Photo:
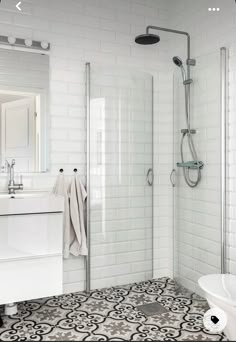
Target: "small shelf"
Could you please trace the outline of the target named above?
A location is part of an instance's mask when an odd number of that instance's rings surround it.
[[[201,161],[186,161],[188,162],[181,163],[177,163],[177,167],[181,168],[182,166],[182,168],[195,169],[203,169],[204,165],[205,164]]]

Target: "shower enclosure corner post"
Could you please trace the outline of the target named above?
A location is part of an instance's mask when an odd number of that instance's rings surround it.
[[[228,102],[228,57],[229,59],[228,53],[228,49],[224,47],[220,48],[220,64],[221,72],[220,70],[221,77],[220,81],[221,85],[221,89],[220,90],[221,94],[220,98],[221,104],[220,103],[221,111],[221,273],[224,274],[227,272],[226,261],[226,226],[227,222],[226,217],[226,205],[227,207],[226,198],[226,190],[227,156],[227,124]]]
[[[91,71],[91,67],[90,63],[86,63],[86,118],[87,140],[87,146],[86,150],[87,160],[86,183],[87,193],[87,217],[86,215],[87,223],[87,238],[88,254],[86,258],[86,292],[90,293],[91,287],[91,241],[90,220],[90,83]]]

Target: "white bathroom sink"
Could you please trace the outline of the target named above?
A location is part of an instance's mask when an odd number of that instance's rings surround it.
[[[0,199],[21,199],[23,198],[44,197],[48,195],[48,193],[42,192],[28,192],[24,193],[20,193],[12,194],[4,193],[0,193]]]
[[[12,195],[4,193],[0,193],[0,216],[11,215],[29,214],[38,213],[63,212],[64,208],[64,198],[61,196],[57,196],[50,193],[44,192],[24,192],[18,193]]]

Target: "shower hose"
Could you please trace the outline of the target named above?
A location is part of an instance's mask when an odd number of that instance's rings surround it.
[[[187,128],[186,132],[183,133],[180,146],[181,160],[183,164],[184,162],[184,142],[186,138],[188,140],[187,141],[191,155],[193,160],[197,163],[198,167],[196,170],[197,174],[197,178],[193,179],[192,179],[190,175],[190,171],[189,167],[183,167],[183,172],[184,178],[188,186],[192,188],[196,187],[199,183],[201,179],[201,170],[200,165],[198,160],[198,156],[195,148],[190,125],[190,84],[184,84],[185,90],[185,104],[186,120]]]

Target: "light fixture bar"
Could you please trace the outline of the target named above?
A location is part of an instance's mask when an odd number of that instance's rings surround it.
[[[28,39],[17,38],[9,36],[4,36],[0,35],[0,45],[6,45],[16,47],[31,49],[45,51],[49,51],[50,49],[50,43],[49,43],[45,41],[36,41]]]

